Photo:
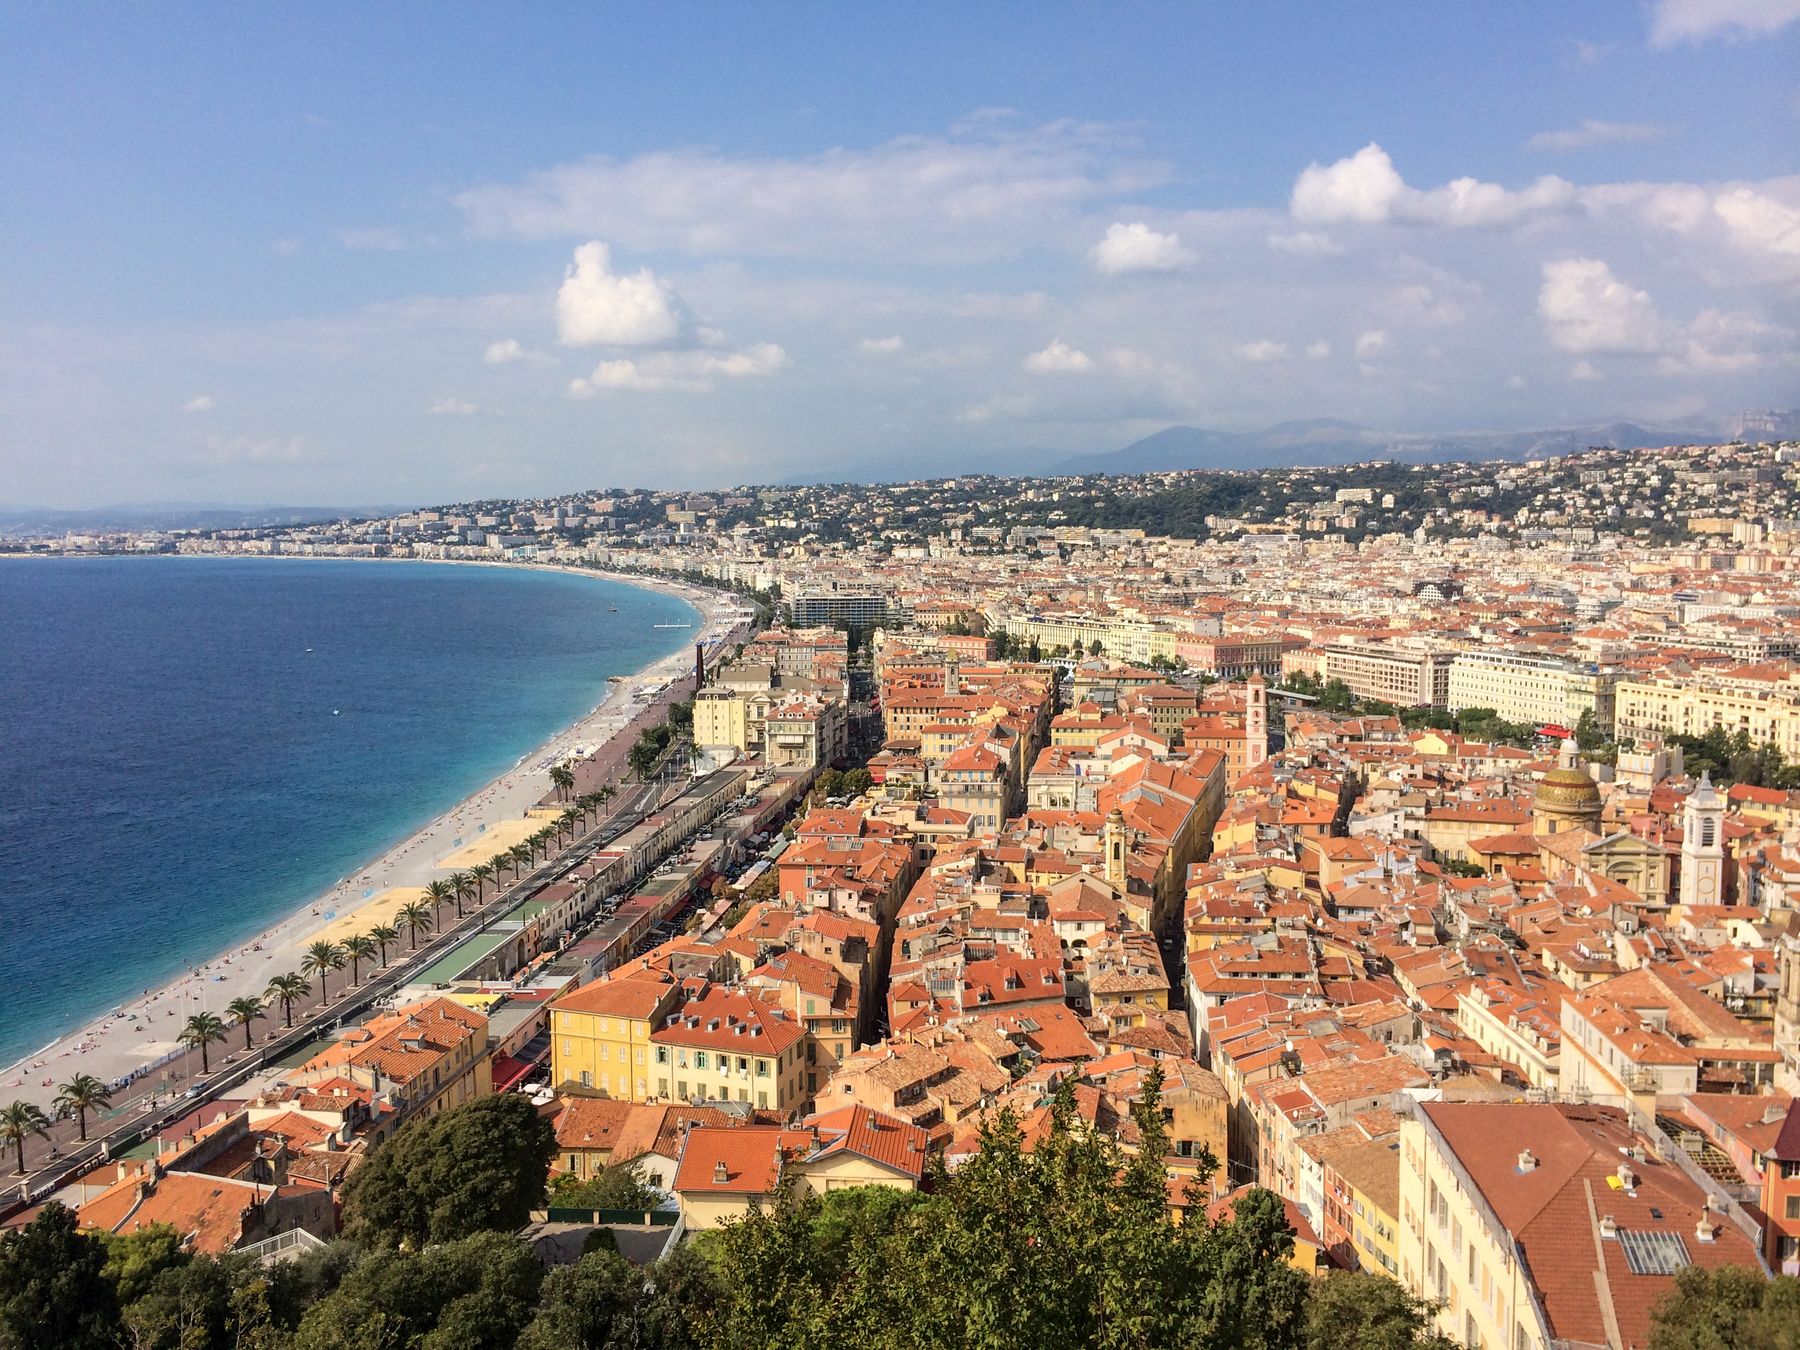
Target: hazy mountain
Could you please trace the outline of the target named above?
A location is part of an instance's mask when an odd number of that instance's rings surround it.
[[[1077,456],[1048,466],[1051,474],[1121,474],[1183,469],[1235,469],[1345,464],[1372,459],[1431,462],[1457,460],[1518,460],[1571,453],[1599,444],[1626,448],[1713,439],[1718,433],[1687,428],[1649,428],[1624,422],[1518,432],[1477,432],[1428,435],[1388,433],[1334,418],[1279,423],[1259,431],[1233,432],[1181,426],[1171,427],[1112,452]]]
[[[70,510],[0,507],[0,536],[41,537],[73,533],[120,531],[170,531],[186,529],[238,529],[295,525],[351,519],[376,519],[406,512],[408,507],[381,505],[343,507],[243,506],[173,502],[162,502]]]

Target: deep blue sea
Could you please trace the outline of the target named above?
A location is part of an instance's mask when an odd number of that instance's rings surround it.
[[[609,675],[630,673],[692,641],[693,632],[652,627],[695,620],[693,608],[673,597],[592,578],[520,568],[270,559],[0,559],[0,1066],[268,926],[464,797],[600,701]]]

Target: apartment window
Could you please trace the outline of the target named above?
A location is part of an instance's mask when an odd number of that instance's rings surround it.
[[[747,1073],[749,1064],[748,1058],[744,1056],[737,1056],[737,1068],[740,1073]]]
[[[1791,1196],[1786,1198],[1785,1205],[1785,1219],[1800,1219],[1800,1196]]]
[[[696,1051],[694,1057],[694,1067],[699,1070],[705,1070],[708,1066],[708,1056],[706,1052],[702,1051]]]
[[[760,1077],[768,1077],[770,1073],[770,1065],[767,1059],[759,1058],[756,1062],[756,1074]]]
[[[765,1091],[758,1090],[757,1095],[757,1105],[759,1109],[767,1109],[767,1095]]]
[[[1465,1344],[1472,1350],[1480,1350],[1482,1342],[1476,1320],[1472,1312],[1465,1314]]]
[[[660,1065],[667,1065],[669,1062],[669,1052],[667,1046],[658,1046],[656,1049],[656,1063]]]
[[[565,1056],[573,1054],[572,1045],[572,1041],[568,1038],[564,1038],[562,1044],[562,1051]]]
[[[677,1080],[677,1096],[684,1100],[689,1097],[688,1086],[686,1080]]]
[[[590,1071],[583,1069],[580,1073],[580,1082],[583,1087],[592,1087],[592,1075]]]

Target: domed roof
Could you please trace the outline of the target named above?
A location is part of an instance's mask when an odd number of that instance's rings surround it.
[[[1602,797],[1599,787],[1586,771],[1578,767],[1564,767],[1549,771],[1539,783],[1533,795],[1533,809],[1546,809],[1562,813],[1581,812],[1599,813],[1602,806]]]

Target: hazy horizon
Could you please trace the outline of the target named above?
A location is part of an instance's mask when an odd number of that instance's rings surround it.
[[[1563,10],[1267,7],[1223,13],[997,5],[966,12],[790,7],[723,11],[119,10],[102,26],[78,11],[14,12],[6,22],[16,116],[0,132],[10,192],[0,306],[0,494],[14,510],[114,510],[125,504],[438,502],[549,495],[612,483],[674,488],[941,471],[948,460],[1017,472],[1111,450],[1172,425],[1238,429],[1330,416],[1399,434],[1717,421],[1800,398],[1800,0],[1659,0]]]

